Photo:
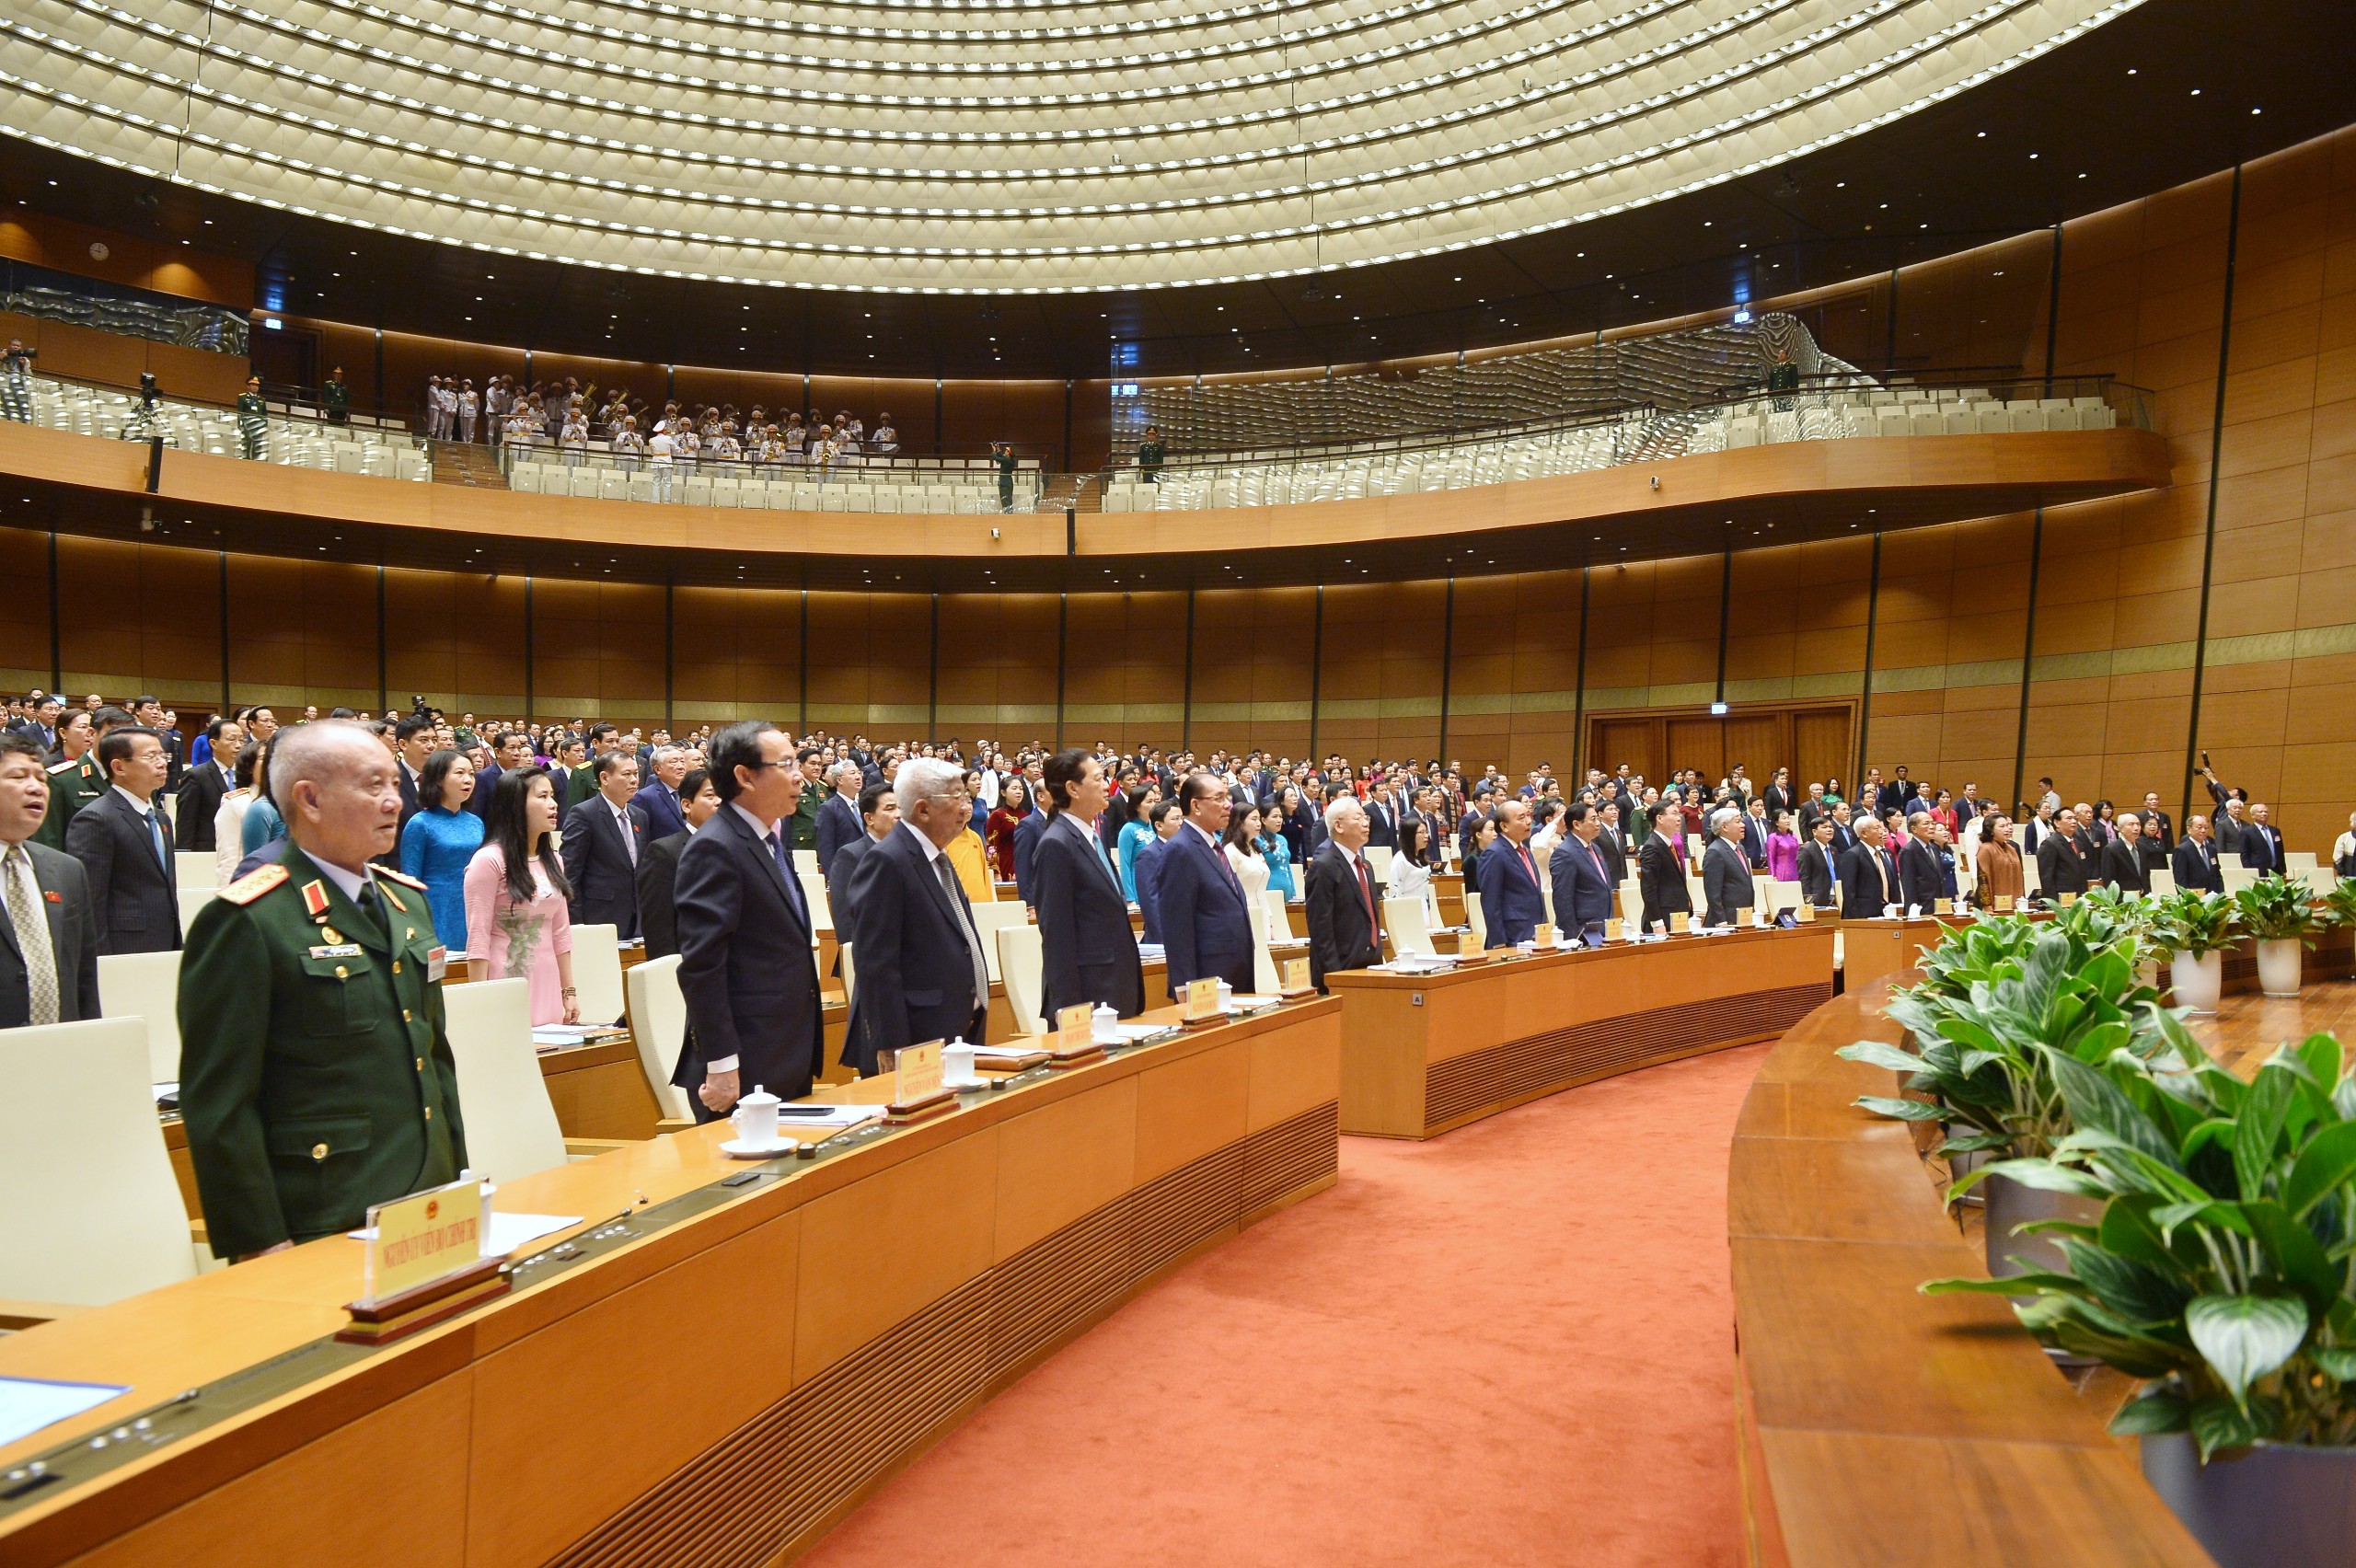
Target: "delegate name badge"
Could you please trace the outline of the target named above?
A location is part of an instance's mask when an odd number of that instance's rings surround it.
[[[1940,916],[1946,916],[1954,913],[1953,900],[1946,897],[1939,897],[1934,900],[1934,913]]]
[[[1533,945],[1539,950],[1552,949],[1558,945],[1558,939],[1555,926],[1550,923],[1542,923],[1535,928]]]
[[[1607,941],[1617,941],[1623,940],[1623,921],[1617,917],[1608,917],[1604,923],[1605,929],[1604,934]]]
[[[480,1263],[487,1207],[479,1180],[468,1178],[370,1208],[367,1218],[375,1234],[365,1245],[364,1298],[375,1303]]]
[[[2012,913],[2015,906],[2015,897],[2011,894],[2000,894],[1995,896],[1994,905],[1997,913]]]
[[[1692,927],[1691,916],[1687,912],[1674,911],[1669,915],[1669,928],[1672,934],[1688,934]]]
[[[1311,989],[1312,986],[1310,971],[1310,960],[1301,957],[1285,959],[1281,965],[1280,989],[1287,994],[1295,994]]]
[[[1082,1001],[1058,1009],[1057,1016],[1057,1030],[1062,1048],[1068,1050],[1092,1043],[1092,1006]]]
[[[942,1042],[936,1040],[923,1043],[901,1048],[896,1054],[894,1067],[895,1088],[893,1104],[916,1105],[941,1092],[943,1084]]]
[[[1218,984],[1216,976],[1189,981],[1186,986],[1182,1004],[1184,1019],[1194,1021],[1219,1016],[1221,1012],[1218,997]]]
[[[426,978],[429,984],[440,984],[447,974],[448,951],[446,946],[438,944],[428,951],[426,967]]]
[[[1795,907],[1794,912],[1798,923],[1814,923],[1817,917],[1816,906],[1810,902],[1803,902]]]

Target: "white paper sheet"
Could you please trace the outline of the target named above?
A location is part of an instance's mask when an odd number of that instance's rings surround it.
[[[0,1446],[10,1444],[52,1424],[70,1418],[127,1392],[129,1386],[61,1382],[15,1378],[0,1378]]]

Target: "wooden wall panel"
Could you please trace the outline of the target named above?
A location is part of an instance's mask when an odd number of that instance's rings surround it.
[[[1126,749],[1148,744],[1175,748],[1185,721],[1187,599],[1183,592],[1075,595],[1069,600],[1067,639],[1066,735],[1071,744],[1091,745],[1102,740]]]
[[[49,585],[50,534],[29,530],[0,529],[0,579],[9,585],[8,592],[0,594],[0,687],[16,694],[51,689],[56,674],[52,667],[52,608]]]
[[[396,706],[416,693],[454,715],[468,710],[481,716],[520,717],[524,710],[525,682],[522,578],[388,570],[386,575],[388,697]]]
[[[927,723],[931,672],[931,599],[924,594],[891,594],[812,593],[808,600],[808,715],[812,727],[833,729],[845,726],[895,735],[921,735]]]
[[[1358,765],[1376,758],[1394,762],[1426,759],[1438,746],[1446,611],[1444,582],[1424,582],[1333,586],[1325,592],[1322,655],[1320,667],[1318,742],[1321,752],[1340,752]]]
[[[1316,591],[1311,588],[1199,591],[1195,596],[1194,748],[1202,754],[1217,748],[1244,754],[1255,748],[1297,759],[1308,750],[1312,678],[1309,655],[1315,642]],[[1327,637],[1334,635],[1334,593],[1327,594]]]
[[[57,554],[61,617],[58,640],[64,689],[76,698],[94,690],[113,700],[150,691],[183,710],[208,709],[219,700],[221,677],[218,559],[213,552],[61,536]],[[11,663],[23,663],[36,678],[20,683],[17,689],[50,685],[46,536],[31,535],[39,547],[21,551],[29,605],[39,606],[41,619]],[[294,643],[300,650],[299,623]]]
[[[802,595],[794,591],[679,588],[674,601],[674,715],[679,724],[723,723],[759,717],[798,732],[801,694]]]
[[[940,601],[941,653],[936,728],[943,736],[990,737],[1006,745],[1020,740],[1052,744],[1056,729],[1058,604],[1056,594],[944,594]]]

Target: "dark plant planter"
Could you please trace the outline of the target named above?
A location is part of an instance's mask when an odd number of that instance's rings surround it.
[[[2217,1454],[2206,1467],[2199,1463],[2197,1447],[2189,1434],[2174,1433],[2142,1438],[2142,1461],[2145,1477],[2222,1568],[2356,1568],[2356,1447],[2324,1448],[2260,1443],[2246,1450]]]
[[[2031,1260],[2037,1269],[2063,1274],[2071,1272],[2056,1238],[2044,1234],[2013,1235],[2014,1227],[2037,1220],[2069,1219],[2091,1224],[2099,1220],[2103,1208],[2102,1200],[2025,1186],[2000,1174],[1987,1178],[1977,1189],[1986,1194],[1984,1241],[1986,1265],[1991,1278],[2005,1278],[2024,1273],[2023,1266],[2011,1261],[2014,1253]]]

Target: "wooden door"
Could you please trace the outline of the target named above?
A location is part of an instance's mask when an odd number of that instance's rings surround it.
[[[1840,778],[1845,790],[1854,789],[1856,780],[1850,778],[1852,749],[1852,714],[1847,707],[1798,710],[1792,715],[1793,752],[1791,762],[1796,794],[1805,798],[1807,784]]]
[[[1706,785],[1714,785],[1725,774],[1727,763],[1722,721],[1705,715],[1699,717],[1671,717],[1667,723],[1667,755],[1663,760],[1665,769],[1699,768]]]
[[[1651,719],[1599,720],[1594,727],[1587,765],[1600,768],[1609,776],[1623,764],[1649,780],[1657,781],[1662,776],[1661,763],[1655,755],[1656,724]]]

